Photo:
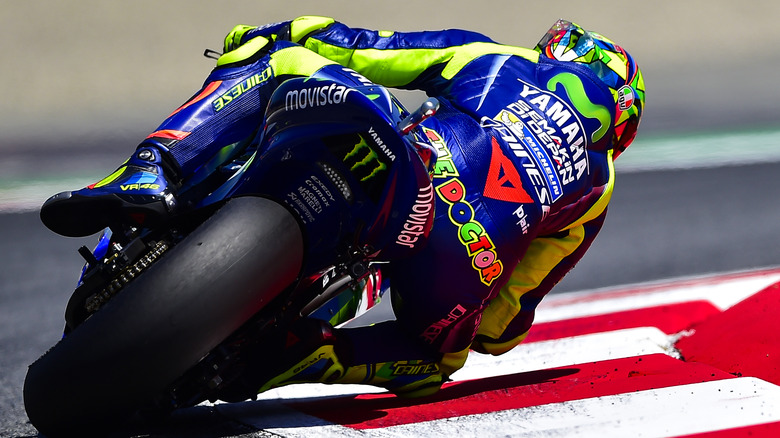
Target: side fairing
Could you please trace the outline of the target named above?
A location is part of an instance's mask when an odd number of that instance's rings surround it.
[[[272,97],[267,113],[267,121],[258,155],[231,196],[254,194],[275,198],[294,211],[305,231],[312,270],[333,262],[335,249],[354,246],[381,259],[408,255],[419,247],[399,238],[410,221],[422,222],[418,230],[424,238],[432,224],[432,218],[411,215],[433,207],[433,197],[427,195],[431,187],[426,169],[410,143],[395,131],[396,122],[402,115],[400,109],[384,88],[377,86],[351,87],[329,79],[290,79],[278,88]]]

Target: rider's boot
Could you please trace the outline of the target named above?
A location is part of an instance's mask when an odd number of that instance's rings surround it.
[[[343,344],[335,337],[333,327],[326,322],[316,319],[305,318],[295,323],[291,328],[280,328],[257,345],[244,352],[244,372],[227,386],[220,389],[217,397],[223,401],[236,402],[255,398],[258,393],[273,388],[295,383],[310,382],[338,378],[342,373],[343,367],[336,358],[335,349],[343,349]]]
[[[366,384],[384,388],[400,397],[421,397],[435,393],[448,378],[436,361],[426,360],[406,360],[355,364],[354,347],[342,330],[335,330],[328,322],[307,318],[300,321],[287,333],[283,348],[263,346],[257,350],[247,365],[247,370],[241,378],[219,394],[220,399],[231,402],[254,398],[256,394],[272,389],[299,383],[353,384]]]
[[[59,234],[72,237],[87,236],[98,232],[108,226],[123,224],[142,226],[153,226],[165,221],[176,207],[176,186],[179,181],[176,163],[163,148],[144,143],[136,151],[133,155],[114,172],[105,178],[80,190],[62,192],[49,198],[41,208],[40,217],[45,226]]]

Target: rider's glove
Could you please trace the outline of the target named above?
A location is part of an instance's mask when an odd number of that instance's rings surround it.
[[[332,18],[317,16],[302,16],[291,21],[273,24],[262,27],[258,27],[243,25],[237,25],[229,32],[224,41],[224,53],[234,50],[251,39],[257,36],[262,36],[272,41],[279,40],[291,41],[296,43],[303,44],[308,37],[326,28],[336,21]]]

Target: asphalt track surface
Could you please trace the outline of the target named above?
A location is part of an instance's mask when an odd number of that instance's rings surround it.
[[[777,219],[780,215],[780,193],[775,188],[778,162],[753,165],[667,171],[634,172],[619,174],[615,193],[604,230],[583,260],[557,288],[557,292],[584,290],[672,278],[780,265],[777,232]],[[23,407],[22,386],[27,366],[56,342],[61,332],[64,308],[81,265],[81,259],[75,250],[82,244],[93,245],[93,238],[71,239],[56,236],[41,225],[36,212],[0,214],[0,371],[0,437],[38,436],[36,430],[29,424]],[[166,424],[149,429],[128,430],[115,436],[171,436],[176,437],[265,436],[260,432],[221,416],[213,409],[201,407],[180,413]]]

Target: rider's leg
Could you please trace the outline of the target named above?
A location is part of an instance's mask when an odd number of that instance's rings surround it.
[[[345,72],[333,62],[296,44],[283,41],[273,43],[259,35],[220,57],[215,68],[207,78],[202,89],[165,119],[157,129],[141,142],[136,151],[119,169],[106,178],[81,190],[60,193],[46,201],[41,210],[41,218],[45,225],[57,233],[69,236],[82,236],[92,234],[114,223],[132,223],[148,225],[165,220],[176,207],[176,196],[179,185],[223,150],[239,142],[252,139],[263,125],[265,108],[273,92],[281,82],[289,78],[322,75],[350,85],[363,85],[356,78]]]
[[[470,259],[462,256],[462,247],[459,239],[452,239],[452,229],[443,223],[433,229],[429,237],[429,244],[413,257],[394,261],[389,266],[387,272],[392,284],[392,303],[396,320],[370,326],[333,330],[323,323],[308,331],[312,336],[295,336],[301,340],[296,351],[280,349],[273,353],[261,347],[257,356],[279,358],[275,362],[257,361],[248,368],[256,380],[255,384],[248,384],[247,388],[264,390],[293,383],[310,382],[335,383],[361,383],[383,387],[399,395],[420,396],[436,392],[449,376],[464,365],[474,335],[479,325],[482,308],[489,300],[492,289],[482,284],[482,277],[474,270]],[[447,277],[430,275],[432,259],[449,268]]]
[[[262,344],[247,360],[247,372],[236,382],[219,394],[220,398],[227,401],[239,401],[251,398],[257,393],[292,384],[302,383],[363,384],[381,387],[403,397],[421,397],[437,392],[450,374],[462,366],[469,349],[456,354],[440,355],[404,332],[395,320],[369,326],[345,329],[334,329],[326,322],[314,319],[302,319],[284,335],[276,337],[277,345]]]
[[[119,169],[106,178],[81,190],[60,193],[49,199],[42,207],[41,217],[45,225],[54,231],[64,235],[77,236],[92,234],[113,223],[136,223],[147,225],[163,220],[175,207],[175,196],[180,183],[222,148],[250,136],[261,124],[264,107],[278,82],[272,73],[268,54],[272,46],[267,39],[259,38],[252,45],[254,53],[241,59],[226,53],[205,81],[202,88],[164,120],[157,129],[141,142],[136,151]],[[233,62],[222,62],[224,58]]]

